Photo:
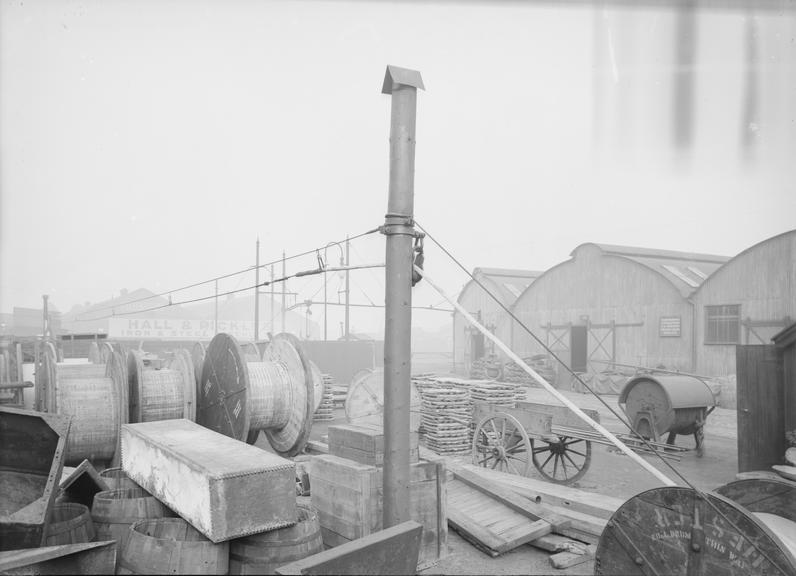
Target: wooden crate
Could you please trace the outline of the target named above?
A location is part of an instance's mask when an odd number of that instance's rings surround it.
[[[383,466],[384,454],[384,438],[383,427],[378,425],[365,423],[359,424],[332,425],[328,427],[328,445],[330,454],[365,464],[377,466]],[[410,432],[410,463],[417,463],[419,459],[418,432]]]
[[[372,465],[363,464],[333,455],[322,455],[313,458],[311,481],[311,494],[312,504],[318,511],[324,543],[329,546],[337,546],[373,533],[382,529],[382,469]],[[410,518],[424,526],[419,559],[419,568],[427,567],[447,555],[446,474],[444,460],[430,461],[421,461],[411,465],[410,499],[411,503]]]
[[[121,441],[123,470],[129,477],[178,514],[200,532],[215,543],[294,524],[297,520],[295,485],[295,464],[289,460],[226,436],[184,419],[176,419],[123,425]]]

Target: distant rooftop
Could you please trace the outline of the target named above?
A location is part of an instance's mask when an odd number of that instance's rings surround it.
[[[473,270],[473,276],[487,278],[496,284],[499,292],[497,295],[505,305],[509,305],[516,301],[522,292],[537,278],[544,272],[525,270],[478,267]]]

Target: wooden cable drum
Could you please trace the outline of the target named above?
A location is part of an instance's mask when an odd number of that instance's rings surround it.
[[[191,356],[192,358],[196,383],[196,397],[199,398],[199,389],[202,373],[206,351],[206,345],[202,342],[196,342],[191,351]]]
[[[88,359],[89,363],[94,364],[103,364],[100,348],[96,341],[92,341],[89,345],[88,354]]]
[[[110,354],[108,364],[71,364],[58,362],[50,350],[45,350],[41,378],[41,404],[43,411],[72,416],[65,460],[66,464],[79,463],[85,459],[92,461],[111,461],[117,453],[120,437],[120,425],[128,422],[128,403],[125,368],[119,353]]]
[[[118,566],[117,574],[227,574],[229,563],[229,542],[213,543],[184,520],[180,518],[163,518],[152,520],[142,520],[132,525],[126,544],[122,550]]]
[[[166,367],[160,369],[146,368],[144,354],[138,350],[129,351],[127,357],[127,368],[130,404],[129,408],[130,422],[144,422],[184,418],[195,422],[196,412],[196,403],[195,399],[196,387],[193,359],[188,351],[180,349],[174,352]]]
[[[230,542],[229,574],[275,574],[275,569],[285,564],[302,559],[324,550],[320,524],[317,513],[311,506],[301,503],[297,504],[298,521],[295,525],[235,539]]]
[[[128,477],[121,467],[114,467],[103,470],[99,475],[109,488],[111,490],[141,488],[138,484]]]
[[[310,364],[313,387],[313,415],[317,411],[320,406],[323,399],[324,389],[324,381],[323,374],[315,363],[310,360]]]
[[[104,491],[95,494],[91,514],[96,532],[97,540],[115,540],[117,544],[117,560],[129,536],[130,528],[133,524],[142,520],[176,516],[172,511],[142,488],[135,488]]]
[[[358,372],[348,389],[344,405],[347,422],[354,424],[366,424],[383,425],[384,399],[384,370],[380,368],[376,370]],[[410,381],[410,429],[415,432],[421,427],[422,399],[414,383]]]
[[[254,342],[248,341],[240,343],[242,351],[247,362],[257,362],[261,361],[262,356],[259,349]]]
[[[601,535],[595,554],[595,575],[645,575],[650,574],[724,576],[746,576],[751,574],[789,576],[796,574],[796,552],[788,544],[788,531],[773,527],[756,513],[727,497],[713,492],[699,493],[689,488],[676,486],[656,488],[642,492],[628,500],[614,512]]]
[[[95,531],[90,512],[87,506],[77,503],[56,503],[51,510],[51,514],[44,545],[49,546],[90,542],[95,539]]]
[[[240,440],[254,443],[260,430],[264,431],[275,451],[284,456],[294,456],[302,450],[309,436],[312,424],[313,400],[311,367],[300,343],[295,336],[286,333],[275,335],[264,352],[262,361],[247,363],[245,355],[235,338],[229,334],[218,333],[208,346],[203,367],[198,403],[197,422],[210,429]]]

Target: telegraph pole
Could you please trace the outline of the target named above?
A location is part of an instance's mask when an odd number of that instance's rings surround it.
[[[281,281],[282,293],[282,301],[281,305],[282,309],[281,328],[281,332],[285,332],[285,325],[286,303],[286,280]],[[283,249],[282,266],[282,278],[286,277],[286,263],[285,252]]]
[[[383,480],[383,527],[388,528],[410,519],[410,463],[409,452],[410,418],[411,295],[413,268],[413,242],[415,231],[413,222],[414,168],[417,89],[424,89],[420,72],[393,66],[387,66],[382,93],[391,95],[390,162],[388,205],[383,232],[386,236],[386,272],[384,362],[384,436],[385,446]]]
[[[218,334],[218,280],[215,280],[215,304],[214,327],[214,334]]]
[[[346,341],[349,339],[349,296],[350,292],[349,277],[349,272],[348,268],[350,265],[350,242],[348,236],[346,238],[346,259],[345,264],[346,268],[345,275],[345,324],[344,337]]]
[[[275,333],[274,320],[274,309],[275,305],[274,296],[275,298],[274,289],[274,267],[271,263],[270,270],[270,301],[271,299],[270,308],[270,316],[271,320],[270,325],[270,329],[271,333]]]
[[[256,343],[259,339],[259,264],[260,242],[258,236],[256,244],[256,257],[255,299],[255,314],[254,337]]]

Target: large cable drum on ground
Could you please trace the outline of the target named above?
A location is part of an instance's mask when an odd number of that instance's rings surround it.
[[[117,352],[109,354],[107,364],[80,364],[59,362],[52,346],[46,346],[43,351],[41,364],[37,369],[37,402],[38,410],[72,416],[70,432],[68,439],[65,462],[69,464],[78,463],[85,459],[106,462],[111,461],[117,452],[120,426],[128,421],[128,401],[125,365]]]
[[[183,418],[194,421],[196,412],[194,364],[190,353],[182,348],[173,352],[165,367],[157,368],[147,365],[147,355],[139,350],[129,350],[127,357],[127,370],[129,386],[130,409],[130,421],[134,423]]]
[[[206,350],[198,394],[197,424],[239,440],[255,443],[260,430],[264,431],[275,451],[283,456],[293,456],[302,451],[311,431],[313,407],[313,379],[309,361],[298,339],[289,333],[275,335],[264,352],[262,361],[248,361],[245,352],[234,337],[221,332],[213,338]]]
[[[700,456],[702,451],[703,427],[708,414],[716,405],[711,389],[701,380],[692,376],[644,374],[630,379],[625,385],[620,394],[618,402],[630,420],[634,429],[642,436],[657,442],[659,437],[668,432],[668,443],[673,445],[676,434],[695,436],[697,452]]]
[[[595,574],[600,575],[735,576],[761,575],[774,576],[793,576],[796,572],[796,550],[792,541],[795,523],[781,515],[754,511],[758,508],[751,503],[752,509],[720,493],[722,488],[717,489],[716,493],[702,492],[683,487],[661,487],[643,492],[627,500],[610,518],[600,538],[595,555]],[[772,490],[764,487],[752,500],[765,502],[773,494],[772,504],[783,491],[779,486]],[[785,497],[793,499],[792,489]],[[771,509],[765,504],[759,504],[765,510]],[[748,487],[733,492],[744,493]]]

